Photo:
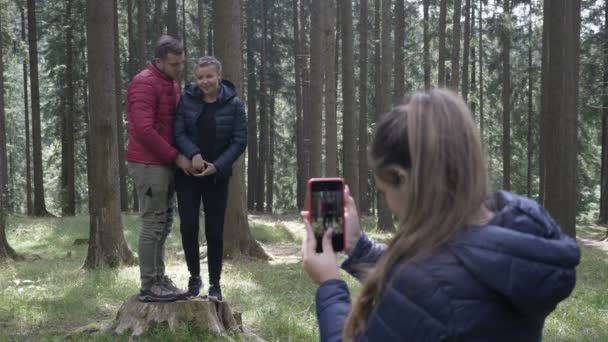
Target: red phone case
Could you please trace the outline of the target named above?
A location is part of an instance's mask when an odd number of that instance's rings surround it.
[[[345,200],[344,200],[346,196],[345,191],[345,183],[343,178],[335,177],[329,177],[327,178],[312,178],[308,180],[307,187],[307,203],[308,217],[308,221],[312,226],[312,204],[311,187],[312,183],[319,182],[339,182],[342,184],[343,200],[343,212],[342,210],[343,219],[342,221],[344,225],[343,230],[343,246],[346,247],[346,226],[345,215],[346,211]]]

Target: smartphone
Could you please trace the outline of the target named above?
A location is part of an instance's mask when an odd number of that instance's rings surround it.
[[[316,246],[316,250],[318,253],[322,252],[322,238],[326,230],[333,229],[332,240],[332,246],[334,251],[343,251],[345,244],[345,223],[344,180],[341,178],[311,178],[308,182],[307,200],[308,204],[308,220],[312,227],[317,241]]]

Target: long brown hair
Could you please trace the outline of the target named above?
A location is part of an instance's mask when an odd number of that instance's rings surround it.
[[[487,175],[479,135],[469,110],[462,98],[449,90],[437,89],[414,94],[406,105],[397,107],[382,118],[377,127],[370,151],[370,166],[379,180],[407,191],[403,205],[404,214],[398,231],[390,242],[383,256],[369,274],[346,322],[344,337],[348,340],[365,331],[367,319],[377,303],[389,274],[398,264],[407,267],[407,262],[427,256],[437,248],[445,244],[469,224],[480,223],[483,219],[483,201],[487,194]],[[407,177],[400,177],[394,172],[396,166],[407,171]]]

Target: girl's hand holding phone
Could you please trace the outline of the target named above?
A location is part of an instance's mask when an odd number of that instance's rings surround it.
[[[308,212],[303,210],[302,215],[306,232],[305,238],[303,239],[302,248],[303,268],[316,283],[320,284],[332,279],[340,279],[339,268],[336,261],[336,255],[332,247],[332,229],[327,230],[324,234],[322,239],[323,249],[323,253],[316,253],[316,239],[311,225],[308,220]]]
[[[344,250],[345,254],[349,255],[355,247],[361,236],[362,232],[360,226],[360,222],[357,209],[355,202],[350,193],[350,190],[348,186],[346,186],[345,191],[345,245]]]

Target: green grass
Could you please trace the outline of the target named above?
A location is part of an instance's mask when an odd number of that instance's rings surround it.
[[[116,270],[84,271],[82,267],[87,249],[87,245],[73,245],[74,240],[88,237],[88,217],[80,216],[75,218],[43,219],[11,217],[8,232],[9,243],[20,253],[27,256],[29,261],[0,264],[0,340],[41,340],[46,341],[63,340],[70,331],[91,323],[113,320],[118,309],[125,299],[139,290],[139,272],[137,267],[127,267]],[[234,310],[241,312],[244,325],[250,330],[268,341],[313,341],[319,339],[315,314],[314,297],[316,287],[301,268],[300,247],[303,230],[298,216],[280,217],[251,216],[250,220],[253,234],[273,257],[273,261],[265,262],[244,258],[226,261],[223,275],[224,295]],[[559,305],[556,311],[546,320],[545,341],[608,341],[608,271],[608,254],[584,246],[582,262],[578,269],[577,287],[571,297]],[[161,326],[145,338],[152,341],[183,340],[241,341],[248,339],[236,336],[213,336],[184,325],[173,331]],[[177,284],[185,287],[189,275],[182,257],[177,254],[182,250],[177,222],[167,244],[168,273],[174,275]],[[123,220],[127,242],[136,252],[140,220],[136,215],[124,215]],[[364,217],[363,225],[376,239],[387,241],[390,235],[372,230],[375,220]],[[82,336],[78,338],[96,341],[115,341],[116,337],[107,334],[98,336]],[[582,236],[594,237],[598,229],[582,227],[579,232]],[[345,276],[355,296],[360,288],[353,279]],[[206,277],[206,264],[201,267]],[[126,341],[127,337],[118,339]]]

